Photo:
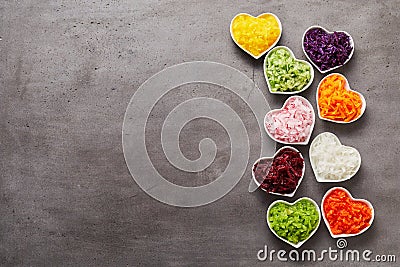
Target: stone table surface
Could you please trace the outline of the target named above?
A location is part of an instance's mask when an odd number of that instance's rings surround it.
[[[0,264],[4,266],[205,266],[265,266],[272,263],[257,261],[257,252],[265,246],[275,250],[292,248],[275,237],[265,225],[266,206],[280,197],[267,195],[259,191],[251,194],[247,192],[252,162],[257,159],[257,143],[251,143],[250,160],[243,178],[226,196],[208,205],[195,208],[180,208],[160,203],[141,190],[130,175],[124,159],[121,136],[124,114],[130,99],[140,85],[157,72],[179,63],[200,60],[214,61],[234,67],[248,76],[259,86],[272,108],[279,108],[287,97],[268,94],[262,70],[262,60],[253,60],[233,43],[229,34],[230,21],[237,13],[246,12],[255,15],[265,12],[274,12],[283,23],[283,34],[279,44],[289,46],[298,58],[305,59],[301,46],[302,33],[310,26],[317,24],[331,30],[345,30],[351,34],[355,42],[355,53],[350,62],[337,71],[346,75],[352,87],[364,93],[368,108],[361,119],[349,125],[338,125],[317,119],[313,136],[325,131],[336,133],[343,143],[356,147],[362,155],[362,167],[354,178],[341,184],[352,192],[355,197],[367,199],[373,203],[376,213],[372,227],[362,235],[347,239],[347,249],[372,250],[374,255],[390,253],[399,257],[400,222],[398,214],[400,205],[399,188],[400,137],[399,20],[400,0],[380,1],[288,1],[217,1],[205,0],[195,1],[69,0],[17,1],[5,0],[0,2],[0,159]],[[199,157],[198,142],[205,137],[213,138],[219,148],[214,164],[202,172],[189,174],[172,168],[163,154],[159,130],[167,113],[184,99],[201,96],[217,98],[236,110],[251,134],[257,134],[257,125],[246,106],[230,92],[217,86],[205,85],[187,85],[168,94],[156,104],[149,119],[146,140],[149,154],[159,172],[171,182],[186,186],[204,185],[212,181],[223,171],[229,160],[229,138],[221,126],[207,119],[199,119],[185,126],[180,136],[182,153],[193,160]],[[308,196],[320,203],[322,196],[332,185],[316,183],[308,158],[308,146],[297,146],[306,157],[306,175],[294,198]],[[326,226],[322,223],[317,232],[301,249],[336,249],[336,241],[329,236]],[[335,262],[326,259],[317,266],[396,266],[392,263]],[[300,95],[307,97],[315,108],[315,89],[323,76],[317,72],[312,86]],[[314,266],[313,262],[280,262],[274,258],[275,265]]]

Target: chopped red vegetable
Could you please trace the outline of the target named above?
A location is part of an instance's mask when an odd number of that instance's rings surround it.
[[[285,194],[289,194],[293,192],[296,188],[300,179],[302,176],[304,164],[304,160],[299,152],[289,148],[283,148],[274,158],[271,166],[269,166],[270,161],[266,160],[261,160],[255,165],[253,170],[257,181],[262,181],[261,186],[265,191],[270,192]]]
[[[336,235],[345,234],[356,234],[360,232],[365,228],[369,226],[371,221],[372,215],[372,209],[366,202],[352,199],[350,195],[345,191],[338,188],[329,193],[325,199],[323,205],[323,209],[325,217],[329,224],[332,233]]]

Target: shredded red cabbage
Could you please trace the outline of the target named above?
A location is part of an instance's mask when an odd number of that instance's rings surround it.
[[[255,165],[253,170],[257,181],[263,181],[260,186],[268,192],[272,192],[284,194],[290,194],[295,190],[300,179],[301,178],[304,164],[304,161],[299,152],[293,150],[288,148],[285,148],[278,153],[274,158],[270,169],[268,160],[261,160]]]
[[[353,48],[350,41],[350,36],[343,32],[339,32],[327,33],[324,29],[318,28],[312,28],[306,32],[304,39],[303,47],[308,56],[319,69],[323,71],[339,66],[343,65],[349,57]]]

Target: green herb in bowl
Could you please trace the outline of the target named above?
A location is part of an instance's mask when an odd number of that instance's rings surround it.
[[[275,93],[294,94],[305,90],[311,85],[314,75],[312,66],[307,62],[303,60],[299,60],[295,58],[292,52],[289,48],[283,46],[279,46],[270,51],[267,55],[264,62],[264,71],[270,92]]]
[[[279,200],[272,203],[267,212],[267,219],[270,229],[280,238],[286,242],[296,247],[301,246],[305,241],[309,239],[318,227],[321,219],[321,216],[317,204],[312,200],[308,198],[301,198],[292,204]]]

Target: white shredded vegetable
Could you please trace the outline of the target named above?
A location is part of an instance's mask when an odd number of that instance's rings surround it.
[[[361,162],[361,157],[359,153],[355,148],[342,145],[336,135],[328,132],[320,134],[315,138],[310,146],[309,154],[311,163],[317,180],[345,180],[351,178],[359,169]]]

